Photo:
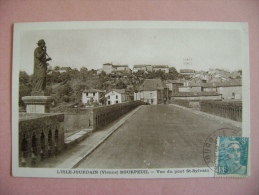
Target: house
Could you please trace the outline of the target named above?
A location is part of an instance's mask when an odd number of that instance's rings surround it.
[[[93,103],[91,102],[101,103],[102,101],[101,99],[104,97],[105,93],[105,91],[103,90],[93,89],[89,89],[91,90],[84,90],[82,93],[82,103]]]
[[[166,83],[166,85],[169,91],[169,95],[171,95],[175,93],[178,93],[179,92],[179,88],[184,85],[184,81],[180,80],[167,80]]]
[[[226,100],[235,99],[233,100],[238,100],[242,99],[242,84],[241,80],[231,80],[233,81],[223,82],[216,82],[203,84],[203,91],[210,92],[215,91],[213,92],[217,92],[221,94],[222,94],[222,98]]]
[[[136,72],[141,71],[142,72],[146,72],[147,71],[147,67],[146,66],[148,65],[133,65],[133,70],[131,71]]]
[[[145,65],[134,65],[133,68],[133,72],[139,72],[137,71],[146,72],[151,72],[153,70],[152,65],[147,65],[143,64]]]
[[[216,88],[217,86],[217,92],[222,94],[222,97],[225,99],[233,99],[238,100],[242,99],[242,82],[237,80],[235,81],[225,82],[217,83]]]
[[[127,93],[126,93],[125,89],[112,89],[107,92],[106,91],[105,97],[106,101],[106,105],[111,105],[125,102],[130,101],[130,95]]]
[[[103,70],[106,74],[110,74],[111,73],[113,69],[113,65],[110,63],[107,63],[103,64],[102,72]]]
[[[198,83],[185,81],[184,84],[185,85],[179,86],[178,91],[179,92],[200,92],[202,91],[202,87],[201,83]]]
[[[152,68],[153,71],[160,71],[158,70],[165,72],[165,73],[169,73],[169,66],[167,65],[153,65]]]
[[[128,65],[114,65],[111,63],[105,63],[104,65],[103,63],[103,68],[98,71],[98,73],[101,73],[103,70],[106,74],[117,73],[129,74],[131,73],[131,69],[129,69]]]
[[[142,85],[141,85],[137,88],[139,89],[134,92],[134,100],[139,100],[152,104],[156,105],[157,104],[163,103],[164,98],[168,99],[168,89],[164,82],[160,79],[145,79]]]
[[[169,93],[170,95],[174,93],[178,93],[179,92],[179,88],[182,86],[184,86],[184,81],[180,80],[167,80],[166,83],[167,89],[168,87]]]

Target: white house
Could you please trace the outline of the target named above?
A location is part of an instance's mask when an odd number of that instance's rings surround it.
[[[130,101],[130,97],[128,93],[126,93],[125,89],[113,89],[109,91],[105,94],[106,102],[107,105],[111,105],[125,102]]]
[[[89,89],[91,90],[84,90],[82,93],[82,103],[93,102],[101,103],[99,102],[101,102],[101,98],[103,98],[105,94],[105,91],[103,90],[93,89]]]

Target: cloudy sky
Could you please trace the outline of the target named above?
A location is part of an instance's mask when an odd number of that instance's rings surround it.
[[[136,64],[167,65],[175,67],[178,71],[182,68],[191,68],[197,70],[209,70],[209,68],[219,68],[231,71],[235,70],[242,69],[242,63],[244,60],[244,39],[242,30],[234,29],[212,28],[214,29],[200,28],[140,28],[139,26],[136,28],[103,28],[71,29],[67,28],[61,30],[57,29],[29,30],[24,30],[19,33],[20,53],[20,70],[25,70],[28,74],[33,74],[33,53],[39,39],[44,39],[47,46],[47,52],[52,59],[50,62],[51,67],[60,66],[76,68],[79,70],[83,66],[89,69],[98,69],[102,68],[102,64],[109,62],[110,63],[127,65],[131,68]],[[183,58],[192,58],[192,64],[188,66],[183,63]]]

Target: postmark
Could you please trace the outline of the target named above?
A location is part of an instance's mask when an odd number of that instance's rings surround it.
[[[218,177],[245,177],[249,175],[249,138],[247,137],[218,137],[217,141],[217,145],[215,167],[216,172],[215,176]]]
[[[211,170],[216,171],[217,171],[215,168],[215,158],[216,148],[217,138],[220,136],[241,136],[241,132],[233,129],[227,128],[221,128],[223,129],[219,129],[213,132],[209,135],[204,143],[203,148],[203,158],[206,164]]]

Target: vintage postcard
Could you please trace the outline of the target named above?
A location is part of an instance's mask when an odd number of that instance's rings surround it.
[[[193,22],[158,22],[146,21],[132,22],[128,21],[112,22],[62,22],[40,23],[14,23],[13,52],[12,108],[12,174],[16,177],[98,178],[184,178],[207,177],[247,177],[250,173],[249,161],[250,125],[249,48],[247,23]]]

